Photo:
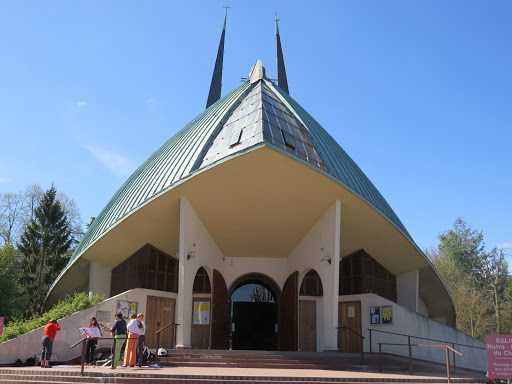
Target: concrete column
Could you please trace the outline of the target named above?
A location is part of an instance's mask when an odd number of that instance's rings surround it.
[[[397,303],[413,312],[419,312],[419,270],[415,270],[409,272],[403,273],[397,276]]]
[[[191,344],[192,289],[194,277],[191,262],[188,256],[191,250],[189,250],[190,236],[189,230],[190,226],[190,204],[185,197],[180,198],[179,239],[179,247],[178,251],[179,261],[179,279],[177,300],[176,323],[181,325],[177,327],[176,348],[190,348]]]
[[[324,289],[324,303],[323,307],[324,311],[324,323],[323,327],[324,331],[323,350],[337,350],[338,318],[339,282],[339,268],[341,244],[341,203],[338,199],[333,208],[334,213],[330,218],[330,223],[329,223],[331,235],[328,244],[326,244],[328,254],[332,262],[328,266],[328,279],[326,279]]]
[[[89,296],[96,294],[102,295],[106,299],[110,297],[111,289],[111,276],[112,268],[104,265],[98,262],[92,261],[89,265]]]

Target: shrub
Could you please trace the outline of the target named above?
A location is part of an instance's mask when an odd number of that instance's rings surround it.
[[[46,312],[30,319],[22,320],[17,320],[9,322],[4,328],[4,332],[2,336],[0,336],[0,342],[8,340],[36,329],[45,325],[50,319],[60,319],[74,313],[88,308],[102,301],[103,297],[95,295],[91,298],[85,293],[81,292],[65,298],[53,306]]]

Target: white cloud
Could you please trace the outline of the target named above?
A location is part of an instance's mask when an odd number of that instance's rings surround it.
[[[134,170],[135,166],[134,162],[128,158],[114,151],[94,145],[85,145],[84,148],[91,153],[94,158],[113,173],[117,175],[122,176],[130,173]]]
[[[87,106],[88,104],[87,102],[83,100],[80,100],[75,102],[75,106],[79,108],[83,108]]]
[[[5,183],[10,182],[10,179],[5,177],[0,177],[0,183]]]

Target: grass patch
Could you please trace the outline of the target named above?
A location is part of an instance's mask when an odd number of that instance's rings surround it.
[[[4,331],[2,336],[0,336],[0,342],[8,340],[36,329],[45,325],[50,319],[60,319],[74,313],[88,308],[104,300],[104,298],[99,295],[95,295],[90,299],[88,294],[82,292],[67,297],[50,308],[47,312],[29,319],[23,320],[17,320],[10,322],[4,327]]]

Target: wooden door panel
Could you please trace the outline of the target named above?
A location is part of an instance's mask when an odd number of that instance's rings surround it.
[[[191,338],[191,347],[195,349],[208,349],[210,346],[210,326],[212,322],[210,318],[210,324],[206,324],[202,325],[193,323],[193,319],[194,303],[197,302],[203,302],[207,301],[211,303],[211,300],[208,298],[197,298],[193,300],[192,313]],[[211,315],[211,309],[210,312]]]
[[[297,351],[298,347],[298,272],[293,272],[285,282],[279,303],[279,323],[278,327],[279,339],[279,350]]]
[[[311,300],[300,300],[299,305],[299,350],[301,351],[316,352],[317,341],[316,328],[316,302]]]
[[[339,304],[339,326],[342,326],[346,328],[340,328],[338,334],[338,348],[343,352],[356,353],[362,351],[362,340],[357,334],[362,335],[361,324],[361,305],[360,301],[355,301],[353,302],[343,302]]]
[[[148,346],[154,348],[157,346],[157,338],[156,331],[161,328],[166,326],[175,320],[175,299],[153,296],[147,296],[146,315],[146,334],[145,341]],[[174,348],[175,340],[175,327],[170,327],[160,333],[160,346],[166,348]]]
[[[214,269],[213,272],[212,316],[211,343],[213,349],[228,349],[229,347],[230,321],[229,310],[229,301],[227,287],[224,279],[220,272]]]

